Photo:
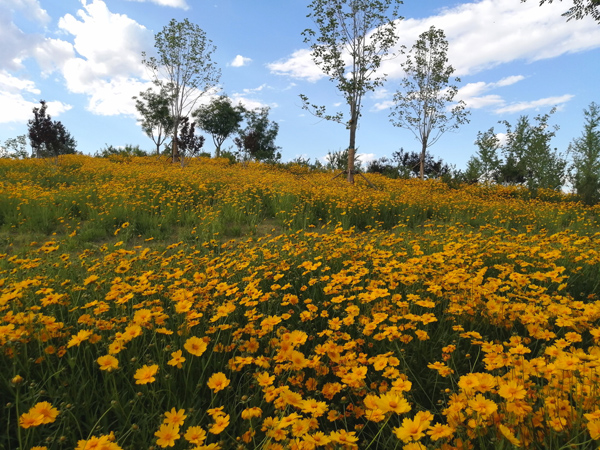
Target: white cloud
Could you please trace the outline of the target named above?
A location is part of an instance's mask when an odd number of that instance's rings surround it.
[[[395,103],[393,100],[386,100],[384,101],[375,103],[371,109],[373,111],[380,111],[388,109],[392,107]]]
[[[150,86],[147,73],[141,61],[141,51],[152,47],[153,39],[152,33],[143,26],[125,15],[112,13],[102,0],[93,0],[89,3],[85,0],[81,0],[83,8],[78,11],[75,16],[68,14],[59,20],[59,28],[73,36],[73,56],[69,58],[65,41],[46,43],[51,49],[50,55],[63,55],[61,69],[69,91],[87,95],[89,100],[87,109],[96,114],[103,115],[136,114],[134,103],[131,97]],[[51,64],[52,59],[47,57],[42,46],[38,50],[38,59],[41,64]]]
[[[501,106],[505,105],[505,100],[499,95],[495,94],[481,95],[486,92],[501,87],[512,85],[524,79],[525,77],[521,75],[516,75],[503,78],[497,82],[492,82],[488,83],[482,82],[469,83],[459,89],[456,96],[457,100],[463,100],[466,104],[468,108],[474,109],[478,109],[491,106]]]
[[[565,7],[560,1],[545,5],[541,9],[536,1],[524,3],[513,0],[484,0],[473,3],[464,3],[452,8],[446,8],[437,15],[418,20],[410,19],[401,21],[399,25],[399,43],[411,48],[419,35],[433,25],[437,28],[443,29],[449,42],[449,60],[455,69],[455,76],[473,74],[499,65],[517,60],[534,61],[557,57],[564,54],[578,52],[600,47],[600,27],[591,19],[566,22],[562,15]],[[402,69],[396,61],[387,61],[382,66],[382,71],[392,78],[399,78],[403,76]]]
[[[246,97],[244,93],[233,93],[231,97],[233,105],[241,104],[247,109],[251,110],[265,107],[274,108],[278,107],[277,103],[268,104],[256,99]]]
[[[235,67],[240,67],[244,66],[248,64],[252,61],[252,59],[247,57],[243,57],[242,55],[237,55],[234,59],[230,64],[230,66]]]
[[[294,78],[305,79],[311,82],[315,82],[326,76],[314,62],[312,58],[310,50],[306,49],[294,51],[289,58],[268,64],[267,66],[273,74],[290,76]]]
[[[4,71],[0,71],[0,104],[4,106],[0,110],[0,123],[23,123],[32,117],[32,111],[34,107],[38,107],[41,93],[33,81],[15,77]],[[48,108],[48,112],[54,118],[67,110],[71,109],[71,106],[58,101],[47,101]]]
[[[165,6],[177,8],[181,8],[185,10],[189,9],[189,5],[188,7],[186,0],[129,0],[127,1],[144,2],[149,2],[154,3],[161,6]]]
[[[46,24],[50,21],[50,17],[47,12],[47,11],[42,8],[38,0],[3,0],[4,6],[6,8],[10,8],[14,10],[20,10],[25,13],[24,17],[30,20],[34,20],[42,24]]]
[[[94,0],[90,3],[82,0],[84,9],[78,10],[76,19],[72,14],[67,14],[59,20],[59,27],[63,30],[74,36],[74,48],[79,56],[77,64],[71,64],[67,81],[78,89],[77,83],[87,84],[97,78],[108,78],[116,76],[135,76],[144,77],[146,73],[141,61],[141,52],[152,46],[153,40],[152,33],[143,26],[125,15],[111,13],[105,3],[100,0]],[[71,69],[77,69],[77,73],[72,73]]]
[[[366,166],[368,163],[377,159],[377,155],[373,153],[357,153],[356,158],[361,162],[363,166]]]
[[[496,109],[495,112],[499,114],[506,113],[513,113],[520,112],[524,111],[528,109],[536,109],[542,107],[548,107],[559,106],[567,102],[572,99],[574,95],[567,94],[561,96],[553,97],[549,97],[537,100],[531,101],[527,101],[510,104],[506,106]]]
[[[557,57],[564,54],[578,52],[600,47],[600,27],[591,19],[566,22],[562,16],[565,6],[559,1],[539,7],[538,2],[533,1],[522,3],[516,0],[482,0],[477,2],[463,3],[451,8],[446,8],[436,15],[421,19],[408,19],[399,21],[397,32],[399,37],[398,45],[392,52],[397,51],[400,45],[411,48],[420,34],[433,26],[444,31],[449,43],[449,61],[455,69],[455,76],[470,75],[506,63],[518,60],[533,61]],[[309,49],[296,51],[283,60],[267,65],[272,72],[316,82],[325,76],[312,60]],[[384,61],[380,71],[387,74],[390,79],[402,78],[404,74],[398,58]]]

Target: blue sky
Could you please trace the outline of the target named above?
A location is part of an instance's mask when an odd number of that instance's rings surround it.
[[[120,146],[130,143],[151,151],[153,143],[140,129],[132,97],[150,86],[150,77],[141,62],[141,51],[153,52],[155,35],[172,19],[187,19],[199,25],[217,48],[213,58],[221,70],[221,92],[249,107],[270,106],[270,118],[280,124],[278,143],[285,161],[301,156],[314,160],[348,146],[348,132],[343,125],[320,120],[301,109],[299,94],[306,94],[313,103],[326,105],[331,112],[348,110],[335,86],[314,65],[300,32],[313,26],[306,0],[0,0],[0,143],[27,132],[26,123],[41,98],[49,103],[48,112],[69,130],[83,153],[92,154],[107,145]],[[539,6],[537,0],[484,0],[476,1],[406,0],[400,8],[399,43],[410,48],[421,33],[433,25],[444,30],[449,42],[449,60],[461,80],[459,94],[471,111],[471,122],[453,133],[447,133],[429,151],[461,169],[476,150],[474,143],[477,133],[493,126],[499,134],[506,130],[497,122],[504,119],[514,124],[520,115],[537,116],[558,107],[550,122],[561,126],[552,145],[565,152],[570,141],[582,133],[583,111],[592,101],[600,102],[600,25],[590,19],[567,22],[561,16],[572,0]],[[390,155],[401,148],[416,152],[420,145],[409,131],[396,128],[388,120],[390,102],[403,76],[400,57],[387,63],[382,70],[389,75],[385,87],[367,95],[357,135],[357,148],[364,161]],[[212,140],[207,136],[205,150],[213,151]],[[234,146],[228,139],[224,146]]]

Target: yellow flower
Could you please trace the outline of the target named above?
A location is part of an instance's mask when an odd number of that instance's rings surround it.
[[[178,369],[182,368],[182,363],[185,362],[186,358],[182,356],[182,352],[181,350],[177,350],[176,352],[171,353],[172,359],[168,361],[168,364],[172,366],[176,366]]]
[[[84,282],[84,286],[86,286],[90,284],[95,282],[95,281],[99,279],[99,277],[95,275],[91,275],[85,279]]]
[[[408,418],[403,419],[402,426],[394,428],[393,430],[397,438],[401,440],[406,443],[413,441],[417,441],[424,436],[424,430],[429,427],[430,421],[428,420],[422,420],[426,418],[418,413],[413,420]]]
[[[20,427],[25,429],[38,426],[42,424],[43,418],[41,415],[37,414],[36,415],[28,413],[23,413],[19,418],[19,423]]]
[[[591,421],[586,424],[589,432],[592,439],[596,440],[600,440],[600,420],[594,420],[596,421]]]
[[[484,418],[487,418],[497,410],[497,405],[492,400],[486,399],[482,394],[478,394],[475,398],[468,401],[468,405],[472,410],[476,412]]]
[[[165,418],[162,423],[174,425],[178,427],[182,426],[186,417],[184,409],[177,410],[174,408],[169,412],[165,412]]]
[[[430,436],[431,440],[435,441],[440,439],[449,437],[453,435],[454,431],[449,425],[441,424],[439,423],[429,427],[427,434]]]
[[[136,380],[136,384],[146,384],[151,383],[155,381],[154,375],[158,372],[159,365],[155,365],[147,366],[149,365],[144,365],[136,371],[134,377]]]
[[[163,448],[167,447],[171,447],[175,445],[175,441],[180,438],[179,427],[171,424],[162,424],[159,430],[154,433],[157,438],[157,445]]]
[[[219,434],[229,425],[230,417],[228,414],[226,415],[220,415],[215,417],[214,419],[215,421],[213,425],[209,428],[209,432],[213,434]]]
[[[253,407],[251,408],[247,408],[242,411],[241,416],[243,420],[247,420],[255,417],[258,418],[262,416],[262,412],[261,408],[257,407]]]
[[[378,408],[386,413],[391,411],[397,414],[403,414],[411,410],[410,404],[404,399],[402,395],[396,392],[390,391],[382,396],[375,399]]]
[[[194,336],[187,339],[185,345],[184,343],[184,348],[191,354],[195,356],[200,356],[207,350],[207,345],[205,341],[195,336]]]
[[[190,444],[197,445],[202,445],[206,438],[206,433],[202,427],[198,426],[190,426],[187,430],[184,437]]]
[[[207,383],[208,387],[215,393],[216,393],[226,388],[230,384],[230,380],[222,372],[218,372],[213,374],[209,379]]]
[[[82,341],[89,339],[93,332],[90,330],[80,330],[77,334],[72,336],[67,345],[67,349],[68,348],[75,346],[79,346]]]
[[[501,384],[498,390],[498,394],[502,397],[510,401],[519,400],[524,398],[527,392],[524,387],[519,385],[516,381],[512,380],[507,383]]]
[[[53,423],[60,412],[55,408],[48,402],[39,402],[29,410],[29,414],[34,415],[34,416],[38,415],[42,417],[42,424]]]
[[[105,355],[98,358],[97,362],[100,366],[100,370],[104,370],[110,372],[114,370],[118,369],[118,362],[117,358],[116,358],[111,355]]]

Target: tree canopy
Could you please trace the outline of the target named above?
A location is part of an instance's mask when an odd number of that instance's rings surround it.
[[[51,157],[57,157],[63,154],[74,154],[76,151],[76,142],[60,121],[53,121],[47,113],[47,104],[44,100],[40,100],[40,107],[33,107],[34,118],[28,121],[28,135],[33,152],[33,156],[38,158]]]
[[[313,60],[337,87],[349,107],[349,114],[345,120],[343,112],[328,114],[325,107],[311,104],[305,95],[301,95],[303,107],[319,117],[341,123],[345,123],[350,133],[348,149],[348,182],[354,182],[354,169],[353,165],[356,145],[356,132],[359,118],[361,114],[363,96],[383,84],[386,76],[378,72],[384,57],[393,57],[388,54],[397,41],[395,20],[399,19],[398,10],[401,0],[313,0],[308,7],[312,10],[307,17],[312,18],[317,30],[307,29],[303,32],[304,42],[310,44]]]
[[[154,83],[162,90],[166,91],[169,102],[170,114],[173,119],[172,136],[172,157],[175,162],[179,157],[177,146],[177,138],[181,118],[188,116],[201,96],[217,86],[221,73],[211,59],[216,48],[206,36],[205,32],[197,25],[185,19],[181,22],[172,19],[168,25],[155,35],[155,47],[158,55],[148,57],[144,51],[142,54],[143,62],[152,73]]]
[[[133,97],[136,101],[136,108],[141,117],[140,124],[145,134],[152,139],[156,146],[156,154],[159,155],[161,146],[169,136],[173,127],[173,119],[170,113],[170,104],[168,96],[164,89],[157,93],[156,91],[151,88],[145,91],[139,93],[139,97]]]
[[[448,43],[443,31],[432,26],[429,30],[421,34],[407,56],[406,60],[401,65],[406,74],[405,78],[401,81],[400,88],[394,95],[394,105],[390,114],[391,121],[396,126],[410,130],[421,144],[420,178],[424,178],[425,172],[424,167],[427,148],[436,143],[445,132],[452,130],[469,121],[467,117],[469,113],[463,101],[453,102],[458,89],[455,85],[450,85],[449,80],[455,69],[447,62]],[[460,78],[455,78],[455,82],[460,82]]]
[[[237,106],[233,106],[230,99],[225,95],[213,98],[209,104],[201,107],[194,111],[192,115],[197,121],[199,128],[211,135],[216,148],[215,156],[220,158],[221,148],[224,141],[238,130],[240,124],[244,117],[245,109],[241,104]]]
[[[573,19],[580,20],[587,16],[591,16],[595,21],[600,23],[600,0],[572,0],[572,6],[565,12],[562,14],[567,18],[567,22]],[[552,4],[554,0],[540,0],[540,6],[546,3]],[[521,0],[522,4],[528,0]]]

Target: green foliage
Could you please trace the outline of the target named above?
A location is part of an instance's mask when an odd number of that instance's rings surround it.
[[[201,96],[211,89],[216,87],[220,78],[220,72],[211,58],[216,48],[206,36],[205,32],[197,25],[192,23],[187,18],[180,22],[173,19],[160,32],[155,35],[155,46],[158,56],[147,57],[146,53],[142,52],[143,62],[151,72],[155,85],[165,92],[169,101],[170,116],[174,119],[172,131],[173,138],[172,153],[173,162],[178,160],[177,138],[181,118],[187,116]]]
[[[235,143],[241,156],[242,160],[253,159],[257,161],[275,162],[281,159],[280,147],[275,145],[275,140],[278,134],[279,126],[277,123],[268,119],[269,107],[244,112],[246,127],[239,131],[239,137],[235,138]]]
[[[141,116],[140,124],[145,134],[152,139],[156,146],[156,154],[160,155],[160,148],[172,131],[173,125],[173,120],[170,113],[168,95],[163,87],[158,94],[152,89],[140,92],[139,97],[133,97],[136,101],[136,108]]]
[[[28,135],[33,151],[33,156],[40,158],[51,157],[57,157],[64,154],[72,154],[76,153],[76,142],[60,121],[52,121],[51,116],[46,113],[47,105],[45,100],[40,101],[41,106],[33,108],[34,118],[28,121]]]
[[[388,54],[397,41],[395,20],[399,18],[398,7],[403,2],[395,0],[367,1],[363,0],[313,0],[309,6],[311,10],[308,17],[313,19],[317,30],[306,29],[303,33],[305,43],[310,44],[313,60],[337,87],[349,106],[349,117],[345,122],[350,134],[348,150],[351,154],[350,163],[354,162],[356,132],[359,118],[361,114],[363,96],[383,84],[385,76],[377,72],[385,57],[393,57]],[[319,117],[344,124],[344,113],[328,114],[325,107],[311,104],[305,95],[300,95],[304,108]],[[353,182],[354,167],[348,166],[348,181]]]
[[[225,95],[214,98],[207,106],[202,106],[191,114],[195,118],[200,129],[211,135],[216,148],[215,155],[217,158],[221,156],[221,146],[225,140],[237,131],[244,117],[245,108],[240,104],[237,106],[233,106],[230,99]]]
[[[504,156],[504,161],[500,168],[499,182],[513,184],[524,184],[534,196],[539,188],[559,190],[564,184],[566,177],[566,159],[556,149],[552,150],[550,146],[551,139],[555,136],[558,126],[550,127],[548,123],[550,116],[555,112],[553,108],[549,114],[539,115],[534,118],[537,124],[532,125],[527,116],[521,116],[514,129],[508,121],[502,121],[507,130],[507,140],[502,149]]]
[[[581,137],[574,139],[569,148],[573,155],[573,163],[571,169],[573,172],[572,181],[577,193],[585,203],[591,205],[600,202],[600,107],[593,101],[587,110],[584,111],[585,119],[584,129]]]
[[[183,163],[184,157],[189,157],[196,156],[201,152],[205,139],[204,137],[195,135],[195,122],[190,122],[188,118],[186,117],[181,120],[181,127],[178,134],[177,143]]]
[[[123,157],[138,157],[149,156],[144,150],[140,149],[139,145],[133,145],[127,144],[123,147],[115,147],[111,145],[106,144],[105,148],[101,149],[95,153],[95,157],[100,157],[107,158],[116,156]]]
[[[600,0],[573,0],[572,5],[566,12],[562,14],[569,21],[573,19],[580,20],[587,16],[591,16],[596,21],[600,23]],[[540,0],[540,6],[546,3],[552,4],[554,0]],[[521,0],[522,3],[528,0]]]
[[[501,162],[498,153],[501,145],[493,127],[483,133],[479,131],[475,143],[478,148],[476,155],[472,157],[468,162],[465,174],[466,180],[470,182],[488,182],[498,181]]]
[[[470,122],[467,118],[469,112],[465,110],[465,104],[462,100],[455,104],[454,98],[458,90],[457,86],[449,84],[450,76],[454,73],[454,69],[447,60],[448,44],[444,32],[432,26],[429,30],[421,34],[407,56],[406,61],[401,65],[407,76],[402,80],[400,88],[394,95],[394,105],[390,115],[392,123],[396,126],[410,130],[421,144],[421,157],[420,178],[424,178],[424,161],[427,148],[435,144],[445,132],[457,129],[460,125]],[[455,82],[460,82],[460,78],[455,78]]]
[[[325,168],[329,170],[339,171],[347,170],[345,169],[349,166],[348,162],[349,154],[348,148],[343,150],[339,150],[335,152],[329,151],[326,157],[325,156],[326,161]],[[357,173],[362,171],[361,162],[356,153],[353,153],[354,160],[352,165]]]
[[[4,144],[0,145],[0,158],[7,158],[24,159],[29,156],[26,148],[27,144],[27,135],[20,135],[15,138],[10,138],[5,141]]]

